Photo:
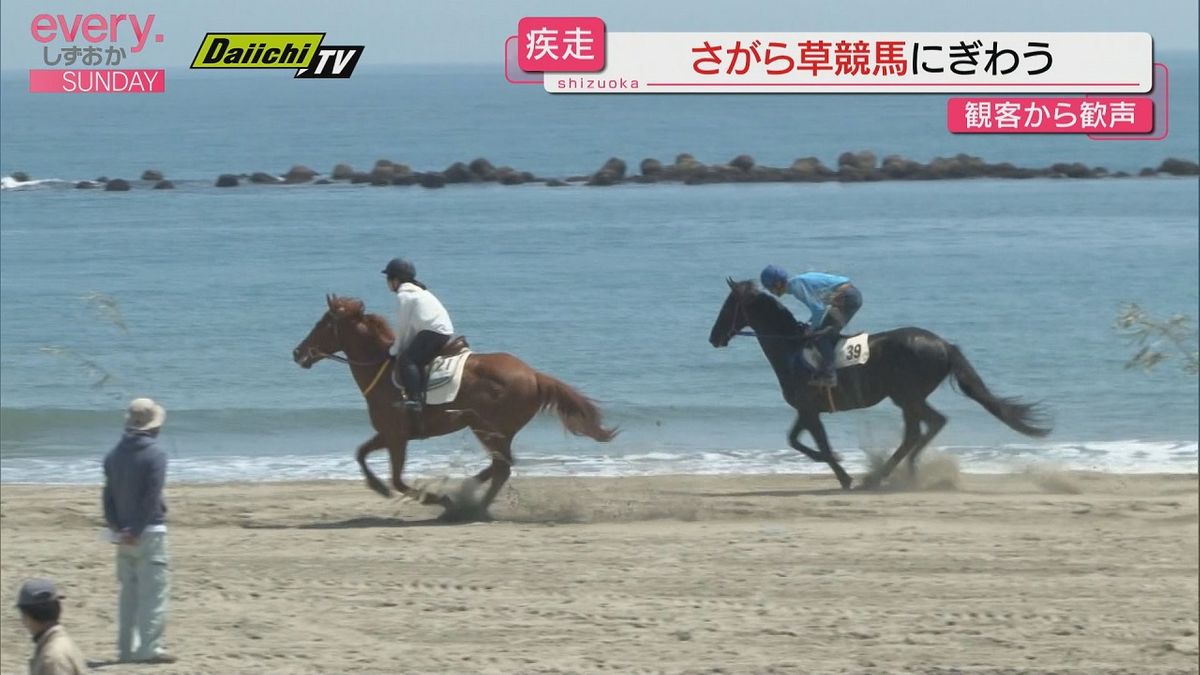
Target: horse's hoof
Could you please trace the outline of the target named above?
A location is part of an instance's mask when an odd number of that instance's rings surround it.
[[[472,509],[447,509],[437,517],[438,522],[450,523],[493,522],[493,517],[486,510]]]
[[[470,522],[474,520],[473,514],[466,510],[456,509],[448,506],[437,518],[438,521],[444,523],[463,523]]]

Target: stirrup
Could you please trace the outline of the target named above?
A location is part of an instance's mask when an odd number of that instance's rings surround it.
[[[831,374],[819,375],[815,375],[810,379],[809,384],[811,386],[823,388],[833,388],[837,386],[838,382],[836,373],[829,373]]]

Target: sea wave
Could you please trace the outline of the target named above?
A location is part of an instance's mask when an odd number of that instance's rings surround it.
[[[787,448],[745,448],[722,451],[653,449],[632,452],[518,453],[515,471],[517,476],[638,476],[680,474],[737,474],[826,473],[829,469]],[[1198,442],[1125,440],[1042,444],[1015,444],[996,446],[940,446],[932,450],[955,457],[964,471],[974,473],[1009,473],[1037,466],[1052,466],[1058,469],[1129,473],[1196,473],[1198,469]],[[236,481],[296,481],[326,479],[359,479],[359,472],[351,453],[235,455],[221,454],[189,455],[168,447],[172,482],[201,483]],[[57,484],[96,485],[101,479],[101,454],[88,455],[7,457],[0,462],[0,482],[7,484]],[[487,460],[483,453],[464,444],[456,448],[410,452],[406,474],[418,479],[466,476],[484,467]],[[841,450],[844,466],[851,472],[864,472],[871,464],[869,453],[856,449]],[[385,471],[386,453],[376,453],[370,463],[380,471]]]
[[[21,181],[11,176],[0,176],[0,190],[25,190],[52,187],[59,185],[70,185],[69,181],[53,178]]]

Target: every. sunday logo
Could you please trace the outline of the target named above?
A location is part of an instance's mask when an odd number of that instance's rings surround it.
[[[30,93],[162,93],[165,89],[165,71],[161,69],[128,68],[142,57],[147,47],[164,41],[163,33],[153,31],[155,14],[148,14],[143,17],[133,14],[42,14],[34,16],[29,26],[32,38],[41,45],[43,62],[48,68],[30,69]]]
[[[296,71],[294,77],[306,79],[350,78],[364,49],[363,45],[322,45],[326,33],[207,33],[201,43],[191,65],[191,69],[288,69]]]

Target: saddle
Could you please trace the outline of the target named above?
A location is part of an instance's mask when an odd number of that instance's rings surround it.
[[[869,333],[861,332],[849,335],[839,334],[835,343],[835,368],[837,369],[866,364],[870,358]],[[792,364],[793,372],[806,375],[810,375],[818,371],[821,360],[819,351],[813,339],[807,335],[798,339],[798,344],[792,355]]]
[[[430,362],[420,369],[420,400],[424,403],[438,404],[446,401],[430,401],[428,397],[430,389],[445,389],[451,392],[450,401],[457,392],[457,384],[453,383],[460,378],[462,370],[461,357],[471,352],[467,339],[461,333],[451,336],[445,345]],[[392,379],[393,385],[403,392],[404,388],[393,370]],[[439,399],[446,396],[446,392],[439,392]]]
[[[438,357],[450,357],[461,353],[469,349],[469,345],[464,335],[457,334],[451,336],[444,347],[437,354]],[[426,365],[424,376],[427,377],[432,364]]]

